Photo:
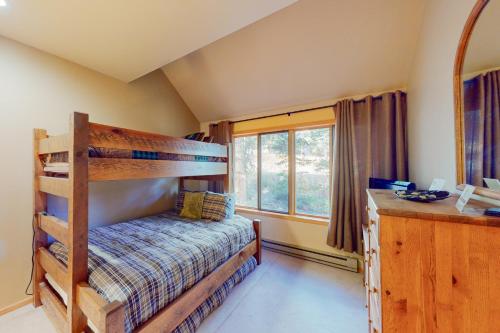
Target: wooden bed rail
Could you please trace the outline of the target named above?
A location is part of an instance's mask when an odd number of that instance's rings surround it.
[[[218,157],[228,157],[227,147],[223,145],[212,143],[207,143],[145,132],[93,123],[89,123],[89,144],[96,147],[146,151],[159,152],[177,154],[196,155]]]
[[[215,162],[179,161],[165,160],[151,160],[133,159],[105,158],[89,158],[89,181],[121,180],[124,179],[141,179],[171,177],[181,177],[191,175],[218,174],[226,174],[227,163]]]
[[[198,176],[214,176],[227,174],[228,163],[224,160],[228,157],[228,147],[224,145],[196,141],[99,124],[89,123],[87,115],[75,113],[75,115],[87,116],[87,124],[78,130],[81,139],[86,139],[87,147],[159,153],[196,156],[194,161],[183,158],[173,160],[169,159],[145,159],[93,157],[88,159],[88,181],[100,181],[173,177]],[[47,136],[45,131],[41,130],[44,135],[37,139],[36,146],[37,156],[71,151],[75,132],[56,136]],[[64,179],[45,177],[40,180],[43,192],[66,197],[67,186]],[[62,174],[69,174],[69,163],[60,162],[56,164],[47,165],[47,171]],[[217,162],[208,160],[208,158],[219,158]],[[87,136],[82,135],[87,132]]]
[[[61,152],[65,152],[69,151],[69,134],[62,134],[64,135],[53,136],[47,137],[39,140],[38,149],[38,154],[47,154]]]
[[[135,331],[138,333],[154,333],[158,332],[167,333],[172,331],[180,324],[200,305],[210,296],[233,274],[257,251],[257,243],[255,240],[233,256],[224,264],[220,266],[206,277],[180,296],[172,303],[158,313]]]
[[[44,176],[39,176],[39,191],[57,196],[61,197],[68,198],[69,194],[70,186],[69,182],[67,178],[60,178]]]
[[[109,303],[105,300],[93,289],[86,283],[79,283],[77,287],[77,302],[82,311],[92,324],[88,324],[101,333],[119,333],[124,332],[125,311],[122,303],[116,301]]]
[[[66,332],[70,331],[69,329],[67,313],[67,308],[62,302],[53,290],[44,282],[38,284],[39,296],[44,307],[44,310],[58,332]]]
[[[67,247],[69,244],[69,234],[68,223],[57,218],[57,217],[45,215],[40,213],[38,217],[38,227],[44,232],[49,235],[50,235]]]
[[[262,250],[261,245],[262,239],[261,220],[259,219],[254,219],[253,222],[253,226],[256,236],[256,250],[254,256],[256,260],[258,265],[260,265],[261,264],[262,254],[261,255]]]
[[[68,271],[67,267],[58,260],[45,248],[40,248],[37,252],[37,259],[44,271],[48,273],[61,288],[67,293],[71,289],[71,285],[69,284]]]

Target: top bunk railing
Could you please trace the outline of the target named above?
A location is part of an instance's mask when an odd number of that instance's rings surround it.
[[[206,156],[227,158],[227,147],[223,145],[212,143],[208,143],[180,138],[116,127],[93,123],[89,123],[89,145],[95,147],[157,152],[176,154]]]
[[[88,165],[88,181],[98,181],[174,177],[186,177],[221,176],[227,174],[227,166],[228,150],[227,146],[213,143],[207,143],[129,129],[88,122],[87,126],[74,129],[86,133],[85,135],[88,139],[89,154]],[[69,151],[71,142],[69,134],[50,136],[39,141],[38,154],[43,155],[44,169],[47,176],[65,177],[68,173],[69,165],[65,151]]]

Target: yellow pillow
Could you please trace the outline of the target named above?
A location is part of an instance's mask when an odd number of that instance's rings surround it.
[[[180,216],[195,219],[201,219],[202,215],[202,210],[205,193],[203,192],[185,192],[183,207],[180,213]]]

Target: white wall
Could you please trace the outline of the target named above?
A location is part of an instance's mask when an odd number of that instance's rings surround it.
[[[246,217],[252,220],[255,219],[260,219],[262,222],[262,238],[266,240],[276,241],[288,244],[302,247],[322,252],[333,254],[338,254],[360,259],[360,256],[354,253],[348,253],[332,247],[326,244],[328,225],[321,225],[278,218],[258,215],[247,213],[238,212],[238,214]]]
[[[0,37],[0,150],[2,155],[0,167],[0,264],[0,309],[24,298],[24,289],[28,281],[31,265],[32,182],[33,178],[32,131],[35,127],[48,129],[50,135],[67,132],[70,112],[77,111],[89,113],[91,121],[101,123],[178,136],[197,130],[199,123],[161,71],[154,72],[129,84],[124,83],[10,40]],[[172,192],[176,191],[177,179],[95,183],[90,185],[90,221],[92,225],[158,212],[173,206]]]
[[[467,18],[476,0],[428,0],[425,8],[421,31],[408,88],[409,167],[410,171],[410,179],[422,187],[427,187],[435,177],[446,179],[448,190],[454,190],[456,182],[454,116],[453,91],[453,71],[455,54],[461,34]]]

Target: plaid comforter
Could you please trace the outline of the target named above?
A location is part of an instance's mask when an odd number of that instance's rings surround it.
[[[231,256],[254,239],[255,235],[251,221],[239,216],[219,222],[185,219],[172,212],[168,212],[155,216],[147,217],[94,229],[89,231],[89,284],[93,288],[109,302],[116,300],[125,303],[125,332],[130,332],[155,314],[223,263]],[[62,263],[67,263],[67,249],[60,242],[54,242],[49,249]],[[251,261],[232,277],[234,281],[218,289],[219,296],[215,295],[218,300],[236,280],[256,265]],[[192,315],[198,316],[206,311],[208,305],[204,304]],[[181,325],[188,329],[193,326],[186,324],[189,319]]]
[[[88,150],[89,152],[89,157],[96,158],[110,158],[133,159],[162,160],[187,161],[206,162],[227,162],[227,158],[222,157],[218,157],[198,155],[179,154],[171,153],[157,152],[108,148],[96,147],[90,146]],[[59,152],[51,154],[50,158],[50,162],[68,162],[68,152]]]

